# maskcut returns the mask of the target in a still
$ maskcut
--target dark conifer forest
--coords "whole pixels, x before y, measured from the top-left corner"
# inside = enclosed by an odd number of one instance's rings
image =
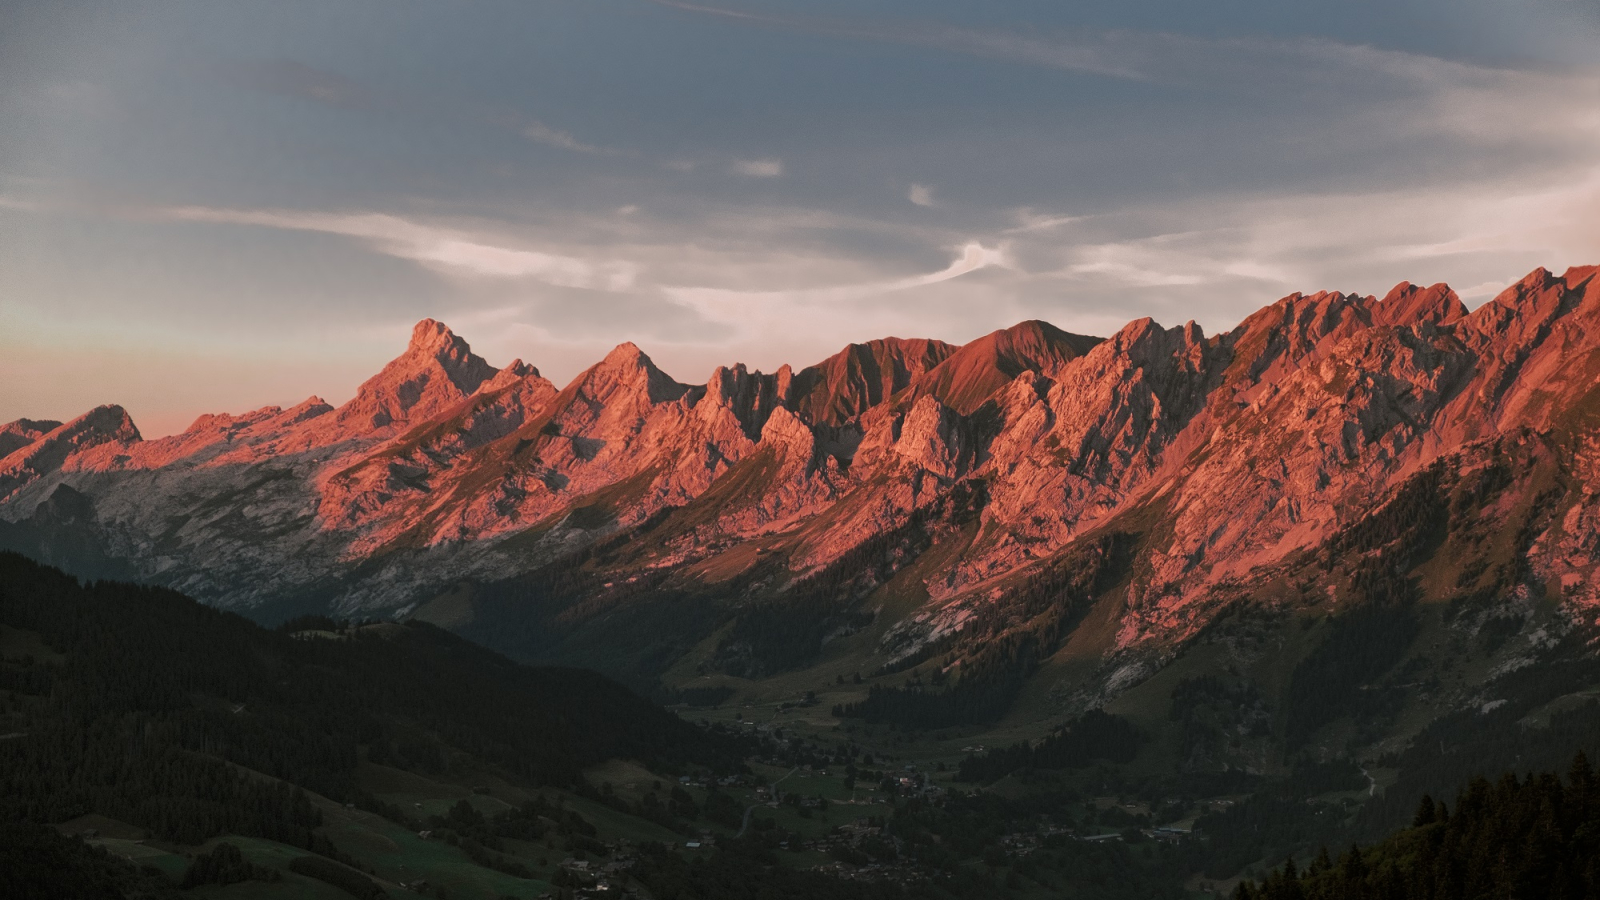
[[[358,787],[353,774],[362,755],[408,770],[439,771],[448,756],[465,755],[533,785],[580,786],[582,768],[613,757],[646,760],[659,771],[675,772],[690,762],[731,771],[741,767],[738,745],[690,725],[602,676],[583,670],[522,667],[426,624],[341,625],[330,620],[301,620],[272,631],[163,589],[106,582],[87,584],[13,554],[0,554],[0,625],[37,637],[39,649],[0,662],[7,734],[0,742],[0,820],[24,829],[96,812],[184,845],[227,834],[265,838],[335,858],[340,853],[314,830],[323,820],[305,792],[401,818]],[[93,855],[36,834],[11,843],[92,863]]]
[[[578,856],[619,853],[583,815],[543,796],[489,816],[462,799],[441,816],[401,809],[362,787],[362,765],[438,777],[469,765],[535,788],[542,786],[692,838],[715,825],[727,832],[711,855],[687,857],[670,843],[641,842],[617,876],[658,898],[722,900],[815,897],[909,900],[999,896],[1184,897],[1190,879],[1262,871],[1262,858],[1288,861],[1234,890],[1238,900],[1452,900],[1483,897],[1581,898],[1600,895],[1600,782],[1581,753],[1564,777],[1510,773],[1518,765],[1545,766],[1600,739],[1593,703],[1563,708],[1532,732],[1521,720],[1596,665],[1578,645],[1503,680],[1512,702],[1440,718],[1387,761],[1396,783],[1361,805],[1329,798],[1366,791],[1368,772],[1347,758],[1291,757],[1286,775],[1200,771],[1152,781],[1129,768],[1157,751],[1148,732],[1122,716],[1094,708],[1035,740],[966,755],[947,770],[947,791],[843,737],[834,745],[774,729],[768,736],[691,723],[599,675],[584,670],[522,666],[424,623],[348,622],[307,615],[270,630],[163,589],[78,580],[15,555],[0,554],[0,733],[0,897],[179,897],[247,883],[290,892],[313,881],[357,898],[392,896],[369,866],[327,837],[328,802],[435,836],[475,865],[538,886],[532,863],[546,845]],[[737,788],[692,794],[673,781],[631,801],[592,781],[593,766],[631,759],[658,774],[747,785],[755,761],[783,771],[838,769],[848,789],[874,791],[887,815],[843,819],[816,845],[835,865],[881,876],[847,878],[784,861],[805,840],[741,798]],[[1410,620],[1404,602],[1366,607],[1329,626],[1287,682],[1289,746],[1328,714],[1304,685],[1358,683],[1345,667],[1381,667],[1385,636],[1404,632]],[[1270,718],[1259,694],[1222,677],[1180,680],[1171,691],[1171,720],[1189,757],[1232,734],[1267,735]],[[139,866],[50,827],[91,814],[137,827],[168,846],[194,848],[180,873]],[[897,694],[895,705],[937,698],[937,723],[961,692],[994,682],[966,678],[952,688]],[[559,898],[594,893],[595,877],[558,867],[550,890]],[[256,839],[293,850],[278,868],[258,864],[231,842]],[[770,805],[826,818],[828,802],[774,789]],[[1140,813],[1096,795],[1150,797]],[[1233,805],[1196,808],[1196,796],[1240,795]],[[706,687],[696,701],[715,708],[728,693]]]
[[[1582,752],[1573,761],[1565,779],[1551,772],[1521,776],[1509,772],[1492,781],[1476,777],[1448,804],[1424,795],[1409,827],[1369,848],[1351,847],[1336,858],[1324,850],[1307,865],[1297,867],[1291,859],[1260,883],[1243,882],[1234,894],[1235,900],[1470,900],[1474,898],[1540,898],[1544,900],[1578,900],[1600,896],[1600,781]]]

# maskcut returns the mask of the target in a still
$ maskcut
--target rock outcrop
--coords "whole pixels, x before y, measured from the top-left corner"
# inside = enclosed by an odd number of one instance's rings
[[[774,593],[896,535],[898,549],[863,570],[861,586],[911,579],[929,622],[951,634],[978,603],[1105,534],[1123,534],[1138,549],[1117,585],[1120,647],[1182,639],[1257,584],[1320,552],[1353,524],[1379,513],[1405,484],[1440,465],[1468,473],[1518,453],[1559,474],[1539,483],[1541,516],[1519,551],[1527,578],[1557,584],[1575,611],[1597,607],[1600,453],[1600,282],[1594,267],[1532,274],[1472,312],[1447,286],[1398,285],[1382,299],[1335,292],[1289,295],[1221,335],[1139,319],[1105,340],[1069,334],[1042,322],[1025,322],[958,347],[936,341],[888,339],[853,345],[815,366],[763,375],[739,365],[717,369],[703,385],[675,382],[633,344],[623,344],[560,390],[521,360],[496,370],[438,321],[419,322],[407,349],[338,409],[314,397],[292,408],[200,417],[183,435],[145,442],[120,407],[104,406],[68,424],[20,420],[0,430],[0,518],[22,523],[62,488],[51,527],[91,519],[104,544],[147,580],[181,587],[220,605],[239,607],[313,595],[335,611],[404,609],[455,584],[517,576],[622,535],[632,549],[605,557],[617,583],[648,576],[688,594],[767,572],[737,590]]]
[[[0,460],[14,452],[33,443],[62,424],[58,421],[44,420],[19,419],[0,427]]]
[[[0,461],[0,502],[8,500],[30,485],[69,466],[81,465],[87,459],[101,465],[113,465],[125,458],[127,449],[140,440],[140,434],[129,416],[120,406],[107,405],[99,407],[68,423],[59,425],[17,449]],[[108,447],[110,456],[100,451]]]

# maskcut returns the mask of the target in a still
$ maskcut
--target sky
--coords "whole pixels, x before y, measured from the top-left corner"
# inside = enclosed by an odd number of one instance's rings
[[[892,335],[962,342],[1031,317],[1102,336],[1141,316],[1223,332],[1254,310],[1294,291],[1338,290],[1381,295],[1397,282],[1448,282],[1474,307],[1529,271],[1600,262],[1600,0],[1121,0],[1113,3],[1049,0],[432,0],[87,3],[0,0],[0,418],[72,418],[103,402],[123,404],[148,438],[182,430],[199,414],[295,404],[313,393],[337,404],[400,350],[418,318],[440,318],[496,366],[520,357],[561,385],[622,341],[634,341],[680,382],[703,382],[722,363],[767,370],[816,362],[851,342]]]

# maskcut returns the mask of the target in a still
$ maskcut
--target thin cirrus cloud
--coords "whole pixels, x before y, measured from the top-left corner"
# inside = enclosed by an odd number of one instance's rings
[[[731,168],[734,173],[744,176],[756,178],[774,178],[782,176],[785,170],[781,159],[743,159],[737,160],[732,164]]]
[[[188,206],[159,210],[155,217],[176,221],[255,226],[338,235],[363,240],[376,251],[448,272],[491,278],[529,278],[556,286],[618,291],[632,287],[638,274],[635,265],[623,260],[589,258],[505,245],[477,238],[470,233],[420,224],[398,216],[380,213],[338,213],[233,209]]]
[[[358,239],[377,252],[447,272],[484,278],[529,279],[558,287],[625,293],[656,288],[640,281],[641,266],[636,261],[605,257],[603,246],[582,248],[589,253],[566,254],[520,246],[502,237],[487,238],[470,231],[424,224],[396,215],[372,212],[352,213],[234,209],[187,206],[156,210],[153,217],[170,221],[218,223],[320,233]],[[933,285],[990,267],[1010,268],[1014,265],[1004,245],[989,246],[973,239],[959,246],[951,263],[934,272],[840,285],[803,285],[769,290],[673,285],[660,286],[661,294],[674,301],[777,300],[817,303],[842,302]],[[671,260],[684,252],[680,244],[697,242],[658,235],[634,248],[640,255],[661,263],[656,268],[671,270]],[[717,267],[725,271],[741,256],[729,246]],[[781,248],[772,255],[784,256]],[[747,269],[752,261],[744,257]]]
[[[547,125],[537,120],[533,120],[522,126],[520,131],[523,136],[533,142],[573,152],[594,155],[623,155],[621,151],[584,142],[567,132]]]
[[[466,123],[513,131],[530,142],[573,153],[599,157],[641,157],[638,152],[587,141],[567,130],[514,111],[477,109],[470,105],[433,103],[419,96],[386,93],[347,76],[292,60],[264,60],[216,67],[227,81],[244,88],[348,110],[395,110],[415,115],[461,120]],[[783,160],[775,158],[736,159],[727,167],[732,174],[752,178],[778,178],[786,172]],[[695,160],[678,158],[661,163],[664,169],[689,173],[700,166]]]
[[[1238,54],[1259,58],[1264,52],[1290,56],[1311,47],[1311,42],[1282,42],[1265,39],[1215,40],[1158,32],[1080,28],[1039,36],[994,29],[963,28],[915,20],[888,21],[775,15],[672,0],[648,0],[654,4],[688,13],[732,20],[752,27],[839,38],[927,47],[960,54],[1141,82],[1193,77],[1197,58],[1214,74],[1224,66],[1247,72],[1250,64]]]
[[[1012,264],[1004,246],[989,247],[977,241],[970,241],[959,247],[955,258],[944,268],[933,272],[891,279],[848,284],[799,287],[771,290],[757,290],[699,287],[666,287],[663,292],[673,299],[717,313],[728,313],[748,302],[814,304],[841,303],[931,286],[991,267],[1009,268]]]
[[[1042,213],[1030,207],[1023,207],[1013,212],[1013,217],[1019,223],[1014,226],[1004,229],[1003,234],[1021,234],[1054,229],[1079,221],[1084,217],[1068,215]]]
[[[1398,281],[1450,282],[1470,305],[1480,304],[1536,266],[1560,268],[1600,261],[1600,168],[1587,173],[1563,172],[1546,181],[1481,182],[1346,193],[1196,198],[1188,201],[1077,219],[1047,233],[1010,235],[1019,269],[1029,273],[1022,287],[1024,305],[1049,310],[1052,295],[1074,297],[1070,306],[1078,315],[1125,306],[1170,322],[1194,317],[1210,330],[1228,329],[1264,303],[1291,291],[1336,290],[1381,294]]]
[[[1450,60],[1424,54],[1316,37],[1238,36],[1213,37],[1145,30],[1080,28],[1030,33],[950,26],[918,21],[880,22],[856,19],[787,17],[667,0],[649,2],[695,15],[713,15],[756,27],[875,42],[908,45],[1020,65],[1076,72],[1127,81],[1212,90],[1240,97],[1279,95],[1286,91],[1361,96],[1366,108],[1350,115],[1339,115],[1319,130],[1331,133],[1357,126],[1387,135],[1452,136],[1477,144],[1513,145],[1580,144],[1592,133],[1600,112],[1595,67],[1512,68]]]
[[[732,20],[754,27],[822,36],[934,47],[972,55],[996,57],[1134,80],[1147,80],[1147,75],[1118,58],[1118,48],[1105,46],[1093,36],[1066,42],[1040,42],[999,32],[953,28],[912,21],[882,23],[851,19],[785,16],[747,12],[724,7],[667,0],[648,0],[654,4],[688,13]]]
[[[1254,35],[1214,37],[1150,30],[1081,27],[1027,32],[954,26],[919,20],[878,21],[858,18],[786,16],[669,0],[647,0],[656,5],[694,14],[730,19],[754,27],[841,38],[913,45],[1020,64],[1074,71],[1139,82],[1214,83],[1225,80],[1267,89],[1259,78],[1263,65],[1288,72],[1298,68],[1299,78],[1311,83],[1325,76],[1328,65],[1370,68],[1392,75],[1410,70],[1413,75],[1448,64],[1434,57],[1315,37],[1281,37]]]

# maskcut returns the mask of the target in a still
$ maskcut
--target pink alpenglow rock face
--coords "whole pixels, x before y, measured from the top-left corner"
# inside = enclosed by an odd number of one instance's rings
[[[358,571],[323,596],[339,612],[408,610],[460,586],[527,573],[605,543],[605,582],[706,592],[737,584],[740,597],[778,596],[809,574],[862,560],[854,586],[916,599],[909,629],[949,634],[1010,585],[1114,534],[1135,548],[1115,592],[1117,648],[1184,640],[1227,603],[1293,573],[1423,477],[1458,486],[1494,469],[1496,498],[1471,507],[1484,530],[1520,522],[1519,571],[1556,588],[1575,616],[1600,613],[1600,279],[1589,266],[1557,275],[1540,269],[1471,312],[1447,286],[1398,285],[1383,298],[1326,292],[1282,298],[1222,335],[1140,319],[1103,340],[1028,321],[961,346],[899,337],[854,344],[815,366],[764,374],[734,363],[695,385],[674,381],[634,344],[624,344],[560,389],[520,360],[496,370],[439,321],[418,322],[408,347],[337,410],[314,397],[296,406],[201,417],[185,434],[146,442],[120,407],[103,406],[67,424],[21,420],[0,428],[0,516],[18,528],[62,485],[90,500],[102,541],[152,581],[184,589],[218,605],[242,608],[295,595]]]
[[[56,421],[44,420],[21,419],[0,426],[0,460],[14,452],[33,443],[62,424]]]
[[[101,465],[114,465],[126,448],[140,441],[139,432],[126,412],[120,406],[106,405],[95,409],[66,424],[59,424],[20,446],[0,461],[0,500],[6,500],[43,475],[60,469],[65,465],[94,459],[103,461]],[[110,457],[101,450],[109,447]]]
[[[420,421],[438,414],[475,391],[479,386],[497,375],[497,370],[472,352],[468,344],[442,323],[425,318],[415,326],[410,343],[405,352],[359,388],[356,397],[335,412],[335,421],[349,433],[376,432],[409,422]]]

